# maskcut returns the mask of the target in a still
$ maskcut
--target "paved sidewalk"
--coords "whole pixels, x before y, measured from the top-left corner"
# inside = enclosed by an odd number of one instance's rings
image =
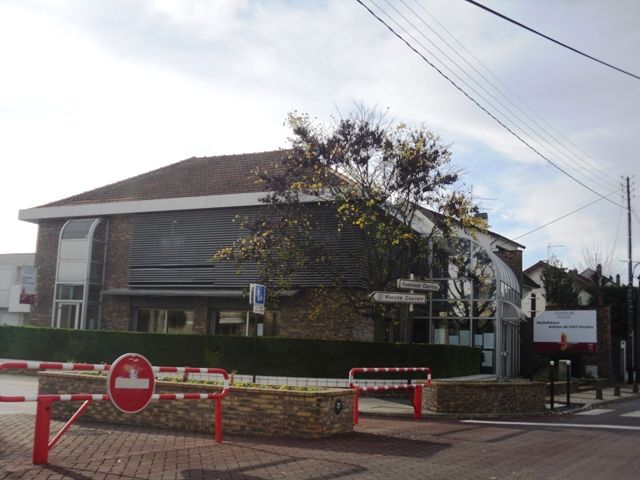
[[[640,393],[633,393],[633,389],[632,385],[621,385],[619,388],[619,395],[616,395],[616,390],[614,387],[602,388],[602,399],[596,399],[596,390],[587,390],[579,392],[572,392],[570,395],[570,400],[572,407],[570,413],[577,411],[599,407],[625,401],[640,399]],[[557,408],[564,408],[566,413],[566,394],[554,395],[554,406]],[[547,399],[547,405],[550,406],[550,399]]]
[[[596,390],[590,390],[572,393],[570,399],[572,408],[566,409],[566,394],[554,395],[554,405],[555,411],[550,411],[550,398],[546,401],[547,411],[539,414],[563,414],[572,413],[620,402],[640,399],[640,393],[633,393],[631,385],[620,386],[620,396],[615,395],[614,387],[602,389],[602,399],[596,399]],[[411,417],[415,414],[408,399],[404,398],[361,397],[359,401],[359,407],[360,414],[369,415]],[[465,414],[448,415],[428,411],[424,411],[422,415],[428,418],[446,417],[465,418]],[[501,414],[492,414],[491,417],[499,417]],[[478,414],[468,416],[478,417]]]
[[[33,480],[136,480],[295,479],[324,480],[347,478],[357,480],[388,479],[420,480],[428,478],[490,480],[564,480],[571,478],[594,480],[609,478],[620,480],[637,480],[640,463],[637,445],[638,433],[622,431],[568,430],[560,428],[462,424],[457,421],[428,420],[418,421],[400,418],[367,418],[351,433],[320,439],[279,438],[226,435],[223,444],[215,444],[211,435],[123,426],[86,423],[75,425],[50,453],[49,465],[35,466],[30,463],[34,416],[30,415],[2,415],[0,419],[0,480],[28,479]],[[52,422],[53,431],[61,427],[62,422]]]

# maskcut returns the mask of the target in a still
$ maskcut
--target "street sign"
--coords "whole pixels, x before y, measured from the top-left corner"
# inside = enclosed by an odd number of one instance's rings
[[[432,292],[439,291],[440,287],[440,284],[432,282],[424,281],[420,281],[408,279],[397,279],[397,288],[403,289],[425,291],[430,291]]]
[[[266,286],[259,284],[250,284],[250,302],[253,306],[253,311],[254,313],[263,315],[265,313],[266,293]]]
[[[107,380],[107,392],[113,404],[121,411],[127,413],[135,413],[140,411],[145,408],[150,401],[154,391],[155,385],[155,379],[152,366],[148,360],[141,355],[134,353],[129,353],[121,356],[111,365]]]
[[[427,298],[426,294],[416,294],[400,292],[382,292],[378,291],[370,294],[374,301],[381,303],[427,303]]]

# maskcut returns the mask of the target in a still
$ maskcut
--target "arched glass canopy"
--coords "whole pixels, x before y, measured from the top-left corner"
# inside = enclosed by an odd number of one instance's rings
[[[413,326],[419,330],[428,326],[428,339],[431,343],[472,346],[481,350],[482,362],[482,372],[503,376],[517,375],[519,368],[519,340],[518,329],[523,317],[519,307],[521,291],[519,282],[513,270],[487,246],[481,244],[479,240],[462,233],[457,238],[437,240],[433,242],[429,277],[441,285],[440,291],[432,293],[429,303],[415,310]]]

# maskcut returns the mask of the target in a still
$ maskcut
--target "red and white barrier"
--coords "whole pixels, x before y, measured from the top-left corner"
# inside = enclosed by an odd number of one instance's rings
[[[413,389],[413,395],[410,399],[414,410],[414,418],[418,419],[422,418],[422,407],[423,387],[431,385],[431,369],[427,367],[356,367],[349,370],[349,388],[355,390],[353,421],[354,425],[357,425],[359,421],[359,400],[360,392],[365,391],[378,391],[401,390],[408,392]],[[426,373],[426,381],[423,383],[408,383],[368,386],[370,385],[360,385],[355,383],[355,375],[359,373],[411,373],[409,372]]]
[[[83,413],[92,401],[104,401],[113,400],[109,394],[43,394],[24,396],[14,396],[0,395],[0,402],[37,402],[37,407],[34,439],[33,464],[46,464],[48,460],[48,453],[60,439],[63,435]],[[223,382],[221,391],[212,393],[183,393],[179,394],[155,393],[151,395],[151,400],[215,400],[215,442],[222,443],[222,399],[227,395],[229,387],[229,374],[224,369],[212,368],[152,366],[153,373],[179,373],[187,375],[192,373],[221,375]],[[11,361],[9,362],[0,362],[0,370],[18,369],[39,370],[84,371],[103,371],[108,372],[112,365],[104,364],[64,363],[54,362],[24,361]],[[80,401],[84,402],[57,434],[49,441],[50,432],[51,404],[57,401]]]

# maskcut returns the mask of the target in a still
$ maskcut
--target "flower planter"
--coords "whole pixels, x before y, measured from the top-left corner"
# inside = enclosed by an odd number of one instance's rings
[[[329,389],[318,391],[308,391],[262,388],[231,387],[223,403],[223,433],[255,435],[284,436],[316,438],[352,431],[353,404],[354,392],[347,389]],[[202,432],[213,432],[214,418],[214,401],[153,401],[138,414],[124,414],[107,401],[97,401],[92,403],[81,418],[90,421]],[[39,393],[61,394],[66,393],[106,393],[106,376],[53,372],[39,372]],[[157,393],[177,393],[219,391],[219,386],[166,381],[158,381],[155,388]],[[79,402],[54,402],[53,407],[53,418],[66,421],[79,406]]]

